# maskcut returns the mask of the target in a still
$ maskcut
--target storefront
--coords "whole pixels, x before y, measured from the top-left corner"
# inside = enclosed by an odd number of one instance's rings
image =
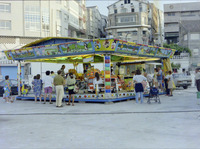
[[[60,43],[62,42],[54,40],[54,43],[50,42],[45,38],[45,39],[29,44],[23,48],[13,50],[5,51],[6,55],[9,60],[14,60],[19,62],[18,67],[18,74],[19,86],[20,84],[20,72],[21,68],[20,61],[33,62],[43,62],[54,63],[67,64],[71,63],[75,66],[79,64],[84,64],[85,69],[87,69],[87,77],[86,88],[79,91],[75,96],[75,101],[105,102],[110,102],[130,99],[134,98],[135,93],[134,92],[133,83],[128,87],[124,88],[122,84],[120,84],[118,76],[123,72],[127,74],[131,75],[131,68],[127,69],[123,69],[119,66],[117,71],[116,69],[113,71],[120,72],[119,74],[112,73],[111,68],[112,64],[127,63],[135,62],[136,63],[141,64],[141,63],[158,61],[162,63],[165,70],[171,70],[171,67],[169,58],[174,55],[175,50],[158,47],[144,45],[140,45],[132,42],[128,42],[116,39],[105,39],[83,40],[74,39]],[[92,82],[95,72],[98,72],[102,78],[103,82],[101,88],[101,93],[97,94],[94,89]],[[102,72],[90,66],[91,63],[103,63],[104,68]],[[79,74],[74,70],[70,71],[74,72],[78,81],[83,83],[83,74]],[[22,97],[19,93],[19,98],[25,98],[26,96]],[[68,94],[66,91],[66,98],[68,98]]]

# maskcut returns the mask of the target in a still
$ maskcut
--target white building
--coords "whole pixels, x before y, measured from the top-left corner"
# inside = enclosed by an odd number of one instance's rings
[[[97,6],[90,6],[92,7],[87,7],[87,37],[88,39],[99,38],[104,38],[106,37],[106,33],[105,29],[107,25],[107,17],[101,14],[100,13]]]
[[[4,1],[0,1],[0,51],[20,48],[25,45],[38,39],[45,37],[72,37],[85,38],[86,28],[86,13],[85,0],[48,0],[26,1],[16,1],[6,0]],[[26,77],[29,75],[35,75],[30,72],[37,74],[40,69],[40,63],[31,63],[27,69],[33,71],[28,71],[28,74],[25,73]],[[2,64],[11,64],[17,66],[17,64],[6,60],[5,56],[0,52],[0,76],[1,74],[1,70]],[[48,68],[48,64],[41,64],[43,68]],[[56,70],[59,68],[55,66]],[[6,65],[7,68],[10,65]]]
[[[120,0],[107,7],[109,11],[108,20],[108,26],[106,29],[109,35],[119,39],[125,40],[138,43],[141,44],[154,44],[152,41],[156,38],[155,35],[158,31],[158,18],[159,20],[158,13],[158,9],[154,6],[156,5],[152,4],[145,0]]]

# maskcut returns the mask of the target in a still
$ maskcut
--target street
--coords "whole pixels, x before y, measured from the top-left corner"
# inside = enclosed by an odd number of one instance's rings
[[[200,147],[199,137],[200,131],[200,105],[197,104],[196,93],[196,88],[190,88],[186,90],[180,89],[174,90],[174,97],[160,96],[161,104],[154,103],[146,104],[147,98],[144,104],[135,104],[134,100],[109,104],[81,103],[75,103],[75,106],[65,106],[61,108],[56,108],[54,103],[53,105],[49,104],[34,103],[34,101],[24,101],[18,100],[11,104],[6,104],[2,98],[0,100],[0,148],[4,149],[13,148],[27,149],[36,148],[51,148],[74,149],[112,149],[155,148],[182,148],[188,148],[188,149]]]

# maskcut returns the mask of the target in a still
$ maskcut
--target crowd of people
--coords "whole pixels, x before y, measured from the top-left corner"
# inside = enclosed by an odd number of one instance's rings
[[[35,102],[37,102],[37,98],[39,98],[39,101],[42,102],[42,90],[44,87],[44,104],[46,104],[46,100],[47,96],[49,99],[49,103],[52,104],[52,92],[55,91],[56,93],[56,107],[62,107],[62,101],[64,97],[64,86],[67,85],[68,89],[69,96],[69,100],[67,104],[65,105],[71,105],[71,99],[72,101],[72,106],[74,106],[74,95],[76,92],[76,76],[72,73],[68,73],[67,75],[64,71],[66,65],[62,65],[61,69],[57,71],[57,75],[52,71],[46,71],[46,75],[41,79],[41,78],[40,74],[38,74],[34,77],[32,82],[34,95],[35,95]],[[163,70],[159,67],[154,69],[154,73],[153,77],[149,74],[145,72],[142,76],[140,69],[132,72],[133,77],[133,81],[135,85],[136,100],[136,104],[138,101],[140,95],[141,103],[143,103],[143,97],[144,87],[145,82],[149,83],[150,88],[154,87],[163,91],[165,90],[167,96],[173,96],[173,82],[172,71],[166,71],[164,75]],[[11,87],[11,83],[9,80],[9,75],[5,76],[4,89],[4,98],[8,104],[10,101]],[[98,85],[102,83],[102,80],[98,73],[98,72],[95,73],[95,77],[93,80],[94,87],[97,92],[98,92]],[[200,70],[196,69],[195,79],[198,92],[200,92]],[[85,70],[83,74],[86,74]]]

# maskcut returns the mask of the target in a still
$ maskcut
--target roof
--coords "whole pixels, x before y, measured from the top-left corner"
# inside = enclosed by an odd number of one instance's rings
[[[63,43],[75,41],[79,41],[83,39],[74,38],[66,37],[45,37],[47,38],[43,38],[30,43],[22,47],[22,48],[29,47],[44,45],[54,44],[59,43]]]
[[[9,50],[4,52],[9,60],[15,60],[20,61],[22,60],[30,62],[39,62],[62,63],[87,63],[85,62],[102,63],[104,60],[104,55],[109,53],[112,62],[120,62],[145,61],[153,61],[158,60],[161,58],[168,58],[174,56],[175,50],[166,48],[137,44],[133,42],[129,42],[117,39],[106,39],[82,40],[74,38],[55,38],[51,37],[35,41],[35,42],[31,43],[20,49]]]

